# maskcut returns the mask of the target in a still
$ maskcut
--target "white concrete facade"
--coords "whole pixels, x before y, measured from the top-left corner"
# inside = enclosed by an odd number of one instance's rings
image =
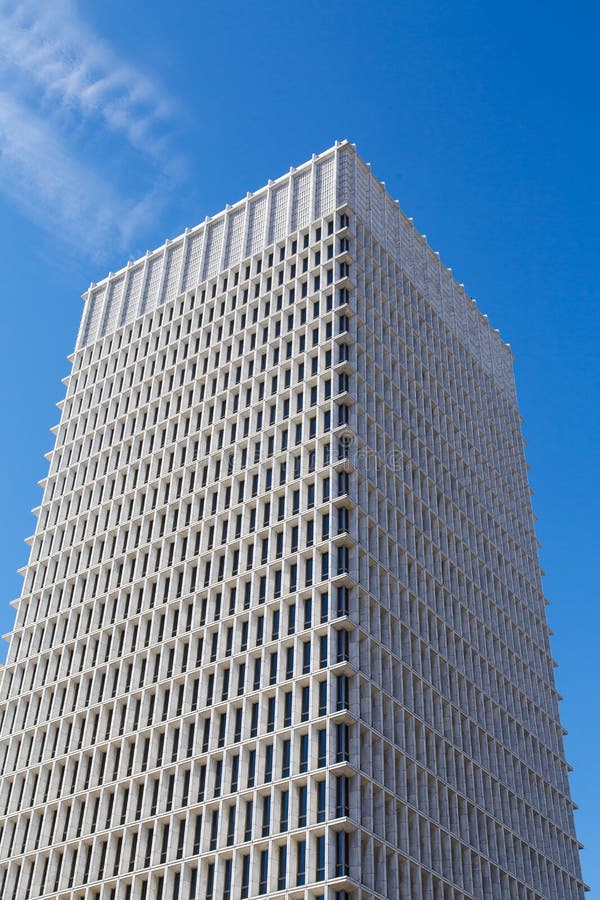
[[[262,896],[309,900],[582,898],[583,892],[510,351],[349,145],[344,142],[88,290],[38,519],[0,691],[0,897],[77,900],[234,900]]]

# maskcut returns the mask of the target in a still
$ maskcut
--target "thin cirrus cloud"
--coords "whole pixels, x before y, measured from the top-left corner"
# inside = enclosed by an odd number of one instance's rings
[[[84,234],[88,251],[100,256],[99,247],[126,249],[138,223],[157,213],[164,189],[182,176],[182,161],[172,152],[173,138],[180,113],[175,102],[148,77],[120,57],[82,21],[72,0],[55,0],[51,5],[34,0],[19,2],[0,0],[0,189],[23,213],[48,230],[60,229],[64,239],[81,241]],[[80,139],[81,133],[105,136],[122,162],[132,156],[157,187],[136,197],[115,187],[110,175],[113,153],[99,162],[90,162]]]
[[[6,94],[0,92],[0,190],[31,219],[68,241],[77,241],[88,252],[100,257],[102,248],[127,246],[145,212],[150,215],[158,199],[148,194],[139,201],[124,198],[101,176],[73,156],[51,127]]]

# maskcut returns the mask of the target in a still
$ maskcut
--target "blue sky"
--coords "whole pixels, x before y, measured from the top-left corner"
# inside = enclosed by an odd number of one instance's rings
[[[0,0],[0,287],[3,323],[0,361],[3,410],[0,627],[8,632],[21,582],[14,570],[27,561],[23,538],[35,529],[30,510],[41,500],[37,480],[44,477],[59,400],[81,313],[80,295],[88,284],[244,196],[343,137],[352,141],[431,244],[513,348],[541,550],[562,705],[580,838],[584,843],[584,875],[599,897],[600,869],[599,717],[598,492],[598,285],[600,137],[597,112],[599,7],[595,4],[435,2],[269,2],[214,4],[181,0],[177,3],[56,0]]]

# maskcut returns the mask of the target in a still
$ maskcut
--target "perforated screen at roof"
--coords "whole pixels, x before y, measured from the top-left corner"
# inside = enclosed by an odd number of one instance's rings
[[[216,216],[91,288],[84,296],[85,306],[77,345],[80,349],[253,255],[295,231],[347,204],[364,221],[382,247],[401,268],[403,273],[441,316],[510,398],[515,399],[511,354],[472,301],[420,235],[351,145],[344,141]]]

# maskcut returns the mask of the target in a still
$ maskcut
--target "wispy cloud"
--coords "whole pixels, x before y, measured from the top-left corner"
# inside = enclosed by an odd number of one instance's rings
[[[162,189],[180,175],[181,162],[172,151],[172,137],[178,117],[177,105],[156,83],[117,53],[82,21],[73,0],[53,0],[52,4],[33,0],[0,0],[0,188],[24,213],[47,228],[61,228],[65,237],[88,235],[90,247],[103,242],[125,249],[137,222],[156,210]],[[111,136],[118,154],[134,153],[149,168],[148,175],[158,187],[137,197],[131,196],[129,184],[120,191],[108,181],[111,160],[87,163],[75,135],[84,128]]]
[[[20,104],[5,94],[0,92],[0,190],[14,201],[32,219],[39,222],[49,229],[57,230],[56,237],[79,242],[88,252],[97,253],[103,243],[112,246],[126,244],[139,217],[141,205],[146,211],[155,199],[150,194],[137,203],[122,197],[103,177],[74,157],[54,130]]]

